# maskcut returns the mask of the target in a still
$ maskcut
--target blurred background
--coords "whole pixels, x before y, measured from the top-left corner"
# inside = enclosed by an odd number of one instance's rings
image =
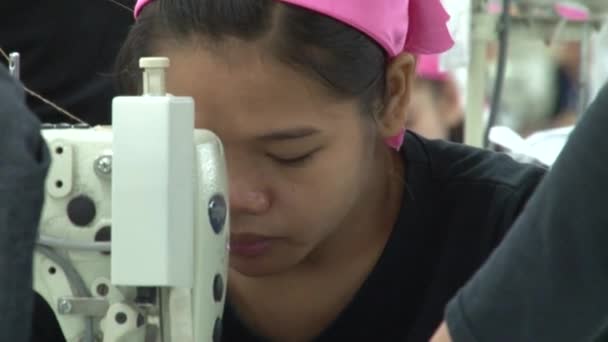
[[[558,1],[554,0],[492,0],[488,1],[466,0],[443,0],[451,15],[450,28],[456,40],[456,46],[452,51],[440,56],[423,57],[419,58],[417,88],[410,114],[411,129],[431,138],[448,139],[477,146],[508,151],[538,159],[549,166],[557,156],[573,127],[608,77],[608,1],[600,0]]]

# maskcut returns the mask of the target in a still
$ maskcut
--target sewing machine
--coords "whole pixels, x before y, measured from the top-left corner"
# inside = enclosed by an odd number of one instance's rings
[[[203,342],[220,340],[227,275],[227,246],[229,234],[229,220],[226,167],[221,142],[211,131],[194,130],[194,104],[191,98],[174,97],[164,92],[164,69],[170,65],[166,58],[144,58],[139,62],[144,71],[144,95],[134,97],[119,97],[113,100],[113,127],[89,127],[85,125],[44,125],[42,133],[50,149],[52,160],[46,184],[46,195],[40,226],[40,235],[34,258],[34,289],[50,305],[68,342],[94,341],[113,342]]]

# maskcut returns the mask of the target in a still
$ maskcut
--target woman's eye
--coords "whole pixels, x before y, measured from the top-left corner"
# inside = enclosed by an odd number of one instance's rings
[[[300,165],[306,162],[313,156],[314,152],[311,152],[300,156],[287,158],[271,155],[270,156],[271,158],[280,164],[289,166],[293,166]]]

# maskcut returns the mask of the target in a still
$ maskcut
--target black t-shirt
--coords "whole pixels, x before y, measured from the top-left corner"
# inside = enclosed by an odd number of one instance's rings
[[[438,141],[428,141],[412,133],[407,133],[403,155],[406,162],[406,187],[400,213],[389,241],[377,265],[351,303],[316,341],[428,341],[442,320],[446,303],[482,264],[501,240],[520,212],[546,171],[531,165],[519,164],[506,155],[484,151],[461,145]],[[260,341],[240,323],[229,305],[225,311],[223,341],[236,342]]]
[[[551,342],[608,341],[608,207],[605,199],[608,193],[608,145],[605,140],[608,127],[608,85],[603,90],[577,126],[557,161],[502,244],[483,267],[449,304],[445,316],[454,342],[507,342],[518,341]]]
[[[0,46],[7,54],[15,51],[21,53],[21,79],[26,86],[80,118],[93,125],[110,123],[111,114],[111,101],[115,94],[112,74],[115,57],[133,21],[133,14],[127,9],[120,7],[117,3],[132,8],[136,0],[28,0],[0,0]],[[27,103],[43,122],[73,122],[72,120],[34,97],[28,96]],[[0,63],[6,64],[6,60],[0,56]]]

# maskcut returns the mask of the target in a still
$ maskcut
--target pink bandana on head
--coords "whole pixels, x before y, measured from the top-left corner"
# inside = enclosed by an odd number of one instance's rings
[[[384,48],[390,57],[395,57],[404,52],[415,54],[432,54],[446,51],[454,44],[446,26],[449,16],[441,4],[440,0],[280,0],[280,1],[309,9],[338,20],[353,27],[366,34]]]
[[[384,48],[388,55],[393,58],[405,52],[417,55],[437,54],[449,50],[453,45],[453,41],[446,24],[450,17],[439,0],[277,0],[314,11],[340,21],[366,34]],[[387,140],[387,144],[398,151],[403,143],[404,132],[397,136]],[[144,7],[153,0],[138,0],[133,11],[136,19]]]

